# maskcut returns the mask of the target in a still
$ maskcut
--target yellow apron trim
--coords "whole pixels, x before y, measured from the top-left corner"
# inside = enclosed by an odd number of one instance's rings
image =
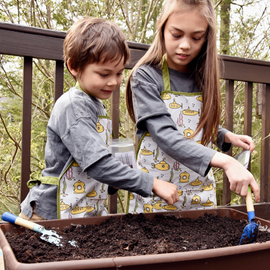
[[[129,214],[130,198],[131,192],[128,191],[128,196],[126,210],[126,214]]]
[[[60,212],[60,190],[59,185],[61,184],[58,184],[57,195],[57,219],[61,219]],[[71,168],[73,164],[77,162],[75,161],[77,160],[73,159],[63,172],[59,178],[59,182],[60,180],[65,173],[70,169],[70,166]]]
[[[162,60],[161,65],[162,63],[162,71],[164,86],[164,91],[161,92],[161,96],[165,93],[171,93],[176,95],[180,95],[193,96],[202,94],[202,92],[196,92],[192,93],[182,92],[171,91],[170,80],[169,70],[166,57],[166,54],[164,54]]]
[[[141,138],[138,144],[137,150],[136,153],[136,160],[137,160],[140,148],[142,142],[145,137],[148,133],[147,131],[145,132],[144,133]]]
[[[193,96],[202,95],[202,92],[191,92],[193,93],[185,92],[169,91],[162,91],[161,93],[161,97],[165,94],[170,93],[175,95],[188,96]]]
[[[108,116],[103,115],[99,115],[98,118],[105,119],[110,119],[108,120],[112,119]]]
[[[84,92],[84,91],[79,84],[77,80],[75,87]]]
[[[62,177],[69,169],[74,163],[77,163],[75,159],[73,159],[63,172],[60,176],[59,179],[63,178]]]
[[[168,67],[166,54],[164,54],[162,60],[162,71],[164,86],[164,91],[168,92],[169,91],[171,90],[170,81],[169,71]]]
[[[136,153],[136,160],[137,160],[140,149],[140,146],[143,140],[148,133],[149,132],[145,132],[142,136],[139,142]],[[128,197],[127,201],[126,214],[130,213],[129,212],[130,198],[131,192],[128,192]]]
[[[36,185],[44,184],[57,185],[59,184],[59,179],[58,177],[44,176],[40,175],[42,174],[32,174],[31,176],[32,180],[31,178],[27,183],[28,188],[32,188]]]

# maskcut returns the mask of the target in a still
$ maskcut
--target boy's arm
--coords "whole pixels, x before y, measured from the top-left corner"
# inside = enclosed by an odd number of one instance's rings
[[[154,181],[152,176],[150,174],[137,170],[131,168],[127,165],[117,160],[113,157],[111,155],[107,155],[97,161],[90,166],[85,170],[89,176],[101,182],[109,185],[115,188],[123,189],[129,191],[134,192],[144,197],[146,197],[150,195],[153,188]]]
[[[167,204],[172,204],[178,201],[179,201],[179,196],[177,188],[177,186],[173,184],[169,183],[165,181],[154,178],[153,187],[152,192],[153,190],[153,193],[162,198],[166,201]],[[115,194],[118,190],[118,189],[111,186],[109,186],[108,189],[108,194],[111,195]]]
[[[151,192],[164,199],[168,204],[172,204],[179,200],[178,191],[176,185],[169,183],[165,181],[154,178],[149,174],[139,170],[133,169],[112,157],[107,156],[98,161],[94,164],[89,167],[86,171],[90,176],[103,183],[105,183],[111,186],[110,190],[118,190],[115,188],[119,188],[133,192],[145,197],[149,196]]]
[[[152,192],[153,190],[153,193],[162,198],[165,200],[167,204],[172,204],[178,201],[179,201],[179,196],[177,188],[177,186],[173,184],[169,183],[165,181],[154,178],[154,182]]]

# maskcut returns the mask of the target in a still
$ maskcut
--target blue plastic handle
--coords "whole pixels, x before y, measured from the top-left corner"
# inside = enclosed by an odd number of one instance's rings
[[[1,215],[3,216],[1,217],[3,221],[5,221],[15,224],[16,219],[18,218],[17,216],[13,214],[8,212],[5,212]]]

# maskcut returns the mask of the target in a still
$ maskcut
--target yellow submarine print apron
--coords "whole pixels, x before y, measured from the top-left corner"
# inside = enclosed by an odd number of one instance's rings
[[[57,218],[59,219],[84,217],[93,216],[103,216],[108,214],[106,207],[104,205],[107,198],[107,192],[108,186],[88,176],[86,172],[83,172],[75,160],[71,157],[67,164],[66,168],[60,177],[40,176],[41,175],[32,174],[32,178],[27,182],[27,186],[31,189],[34,185],[45,184],[54,185],[58,186],[57,199]],[[97,124],[97,130],[108,147],[111,135],[111,120],[106,116],[99,116]]]
[[[178,192],[180,200],[176,203],[172,205],[168,205],[164,200],[152,193],[150,197],[145,198],[135,193],[129,193],[129,198],[128,213],[148,213],[155,212],[174,211],[196,209],[207,209],[216,207],[216,188],[214,176],[211,169],[207,176],[203,177],[191,170],[168,155],[162,150],[158,146],[149,133],[145,133],[141,139],[137,155],[137,164],[138,168],[152,175],[156,178],[164,180],[175,184],[178,188]],[[170,82],[168,66],[165,58],[163,58],[162,70],[164,83],[164,90],[161,94],[164,102],[168,110],[180,133],[188,139],[195,131],[200,118],[202,105],[202,92],[194,93],[172,92],[170,86]],[[201,143],[202,131],[193,138],[197,143]]]
[[[75,160],[73,160],[66,170],[64,174],[60,178],[58,192],[58,218],[64,219],[65,218],[72,218],[96,216],[103,216],[108,214],[105,205],[104,205],[107,198],[107,190],[108,186],[88,176],[86,172],[83,172]],[[98,120],[97,126],[97,130],[108,147],[111,133],[111,121],[108,117],[100,116]]]

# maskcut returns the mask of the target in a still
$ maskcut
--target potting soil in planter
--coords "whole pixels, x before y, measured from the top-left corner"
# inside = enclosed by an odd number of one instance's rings
[[[6,233],[6,237],[18,261],[24,263],[48,262],[57,261],[77,260],[141,255],[180,252],[219,248],[239,245],[239,241],[243,232],[244,228],[248,223],[244,220],[235,220],[231,218],[208,214],[195,219],[187,218],[181,218],[173,216],[158,215],[153,219],[146,219],[142,213],[138,215],[125,215],[121,218],[111,217],[99,225],[79,225],[66,227],[62,232],[57,232],[65,239],[62,246],[58,246],[45,242],[40,239],[40,234],[29,230],[19,233]],[[270,233],[266,231],[259,231],[256,242],[264,242],[270,240]],[[78,245],[76,248],[67,242],[74,239]]]

